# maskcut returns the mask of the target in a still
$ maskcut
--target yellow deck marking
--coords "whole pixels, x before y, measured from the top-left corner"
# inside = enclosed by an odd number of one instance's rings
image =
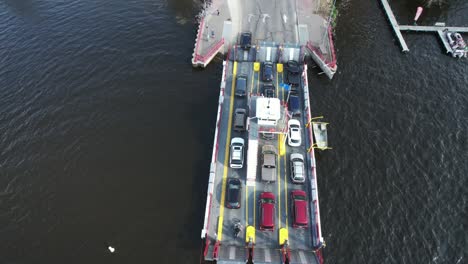
[[[222,184],[221,202],[220,207],[220,214],[218,224],[217,240],[222,241],[223,222],[225,202],[226,182],[228,170],[228,164],[229,146],[231,134],[232,116],[234,101],[235,79],[237,71],[237,62],[234,62],[232,82],[231,92],[230,99],[230,105],[228,121],[228,127],[225,146],[224,168]]]

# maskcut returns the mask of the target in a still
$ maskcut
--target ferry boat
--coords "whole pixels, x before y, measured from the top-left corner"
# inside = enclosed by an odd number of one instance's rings
[[[281,44],[262,42],[253,45],[247,37],[241,37],[242,42],[230,48],[224,62],[218,104],[217,119],[209,177],[204,221],[201,233],[202,243],[201,262],[225,264],[246,263],[323,263],[322,250],[325,244],[321,229],[313,130],[312,126],[308,125],[311,121],[311,113],[310,96],[307,77],[307,65],[304,61],[304,47],[297,44]],[[291,98],[295,99],[293,109],[289,109]]]

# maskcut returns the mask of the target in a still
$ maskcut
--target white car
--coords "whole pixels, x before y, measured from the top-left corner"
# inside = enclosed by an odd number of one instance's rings
[[[243,168],[244,158],[244,139],[243,139],[239,137],[234,137],[236,138],[232,138],[230,148],[230,167],[235,169],[239,168]]]
[[[304,183],[305,181],[304,159],[303,155],[299,153],[292,153],[290,156],[290,162],[291,176],[290,174],[293,183]]]
[[[288,145],[292,147],[297,147],[301,146],[301,126],[299,121],[295,119],[290,119],[288,122]]]

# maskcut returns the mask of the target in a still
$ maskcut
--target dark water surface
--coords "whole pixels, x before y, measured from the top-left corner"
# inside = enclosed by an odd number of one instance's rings
[[[198,263],[202,222],[221,70],[219,61],[202,71],[192,69],[190,61],[195,35],[194,17],[201,3],[188,0],[93,1],[88,0],[0,0],[0,263]],[[329,137],[334,150],[319,154],[318,165],[322,226],[327,246],[325,254],[328,263],[468,263],[468,181],[468,60],[455,60],[443,54],[435,34],[405,34],[411,53],[402,55],[377,1],[340,1],[336,43],[338,51],[339,72],[331,82],[312,68],[310,78],[314,115],[324,115],[331,124]],[[451,25],[468,25],[468,2],[459,0],[440,6],[435,5],[422,18],[422,24],[444,21]],[[410,20],[419,1],[391,1],[400,21]],[[111,255],[107,250],[108,245],[116,246],[117,252]]]

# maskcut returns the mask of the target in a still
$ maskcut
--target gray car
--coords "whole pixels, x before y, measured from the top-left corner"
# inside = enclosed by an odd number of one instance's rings
[[[236,79],[236,86],[235,95],[240,97],[244,97],[246,95],[247,83],[247,76],[243,75],[238,75]]]
[[[270,182],[274,182],[276,181],[277,173],[277,153],[276,148],[272,145],[264,145],[262,148],[262,162],[261,177],[263,181]]]

